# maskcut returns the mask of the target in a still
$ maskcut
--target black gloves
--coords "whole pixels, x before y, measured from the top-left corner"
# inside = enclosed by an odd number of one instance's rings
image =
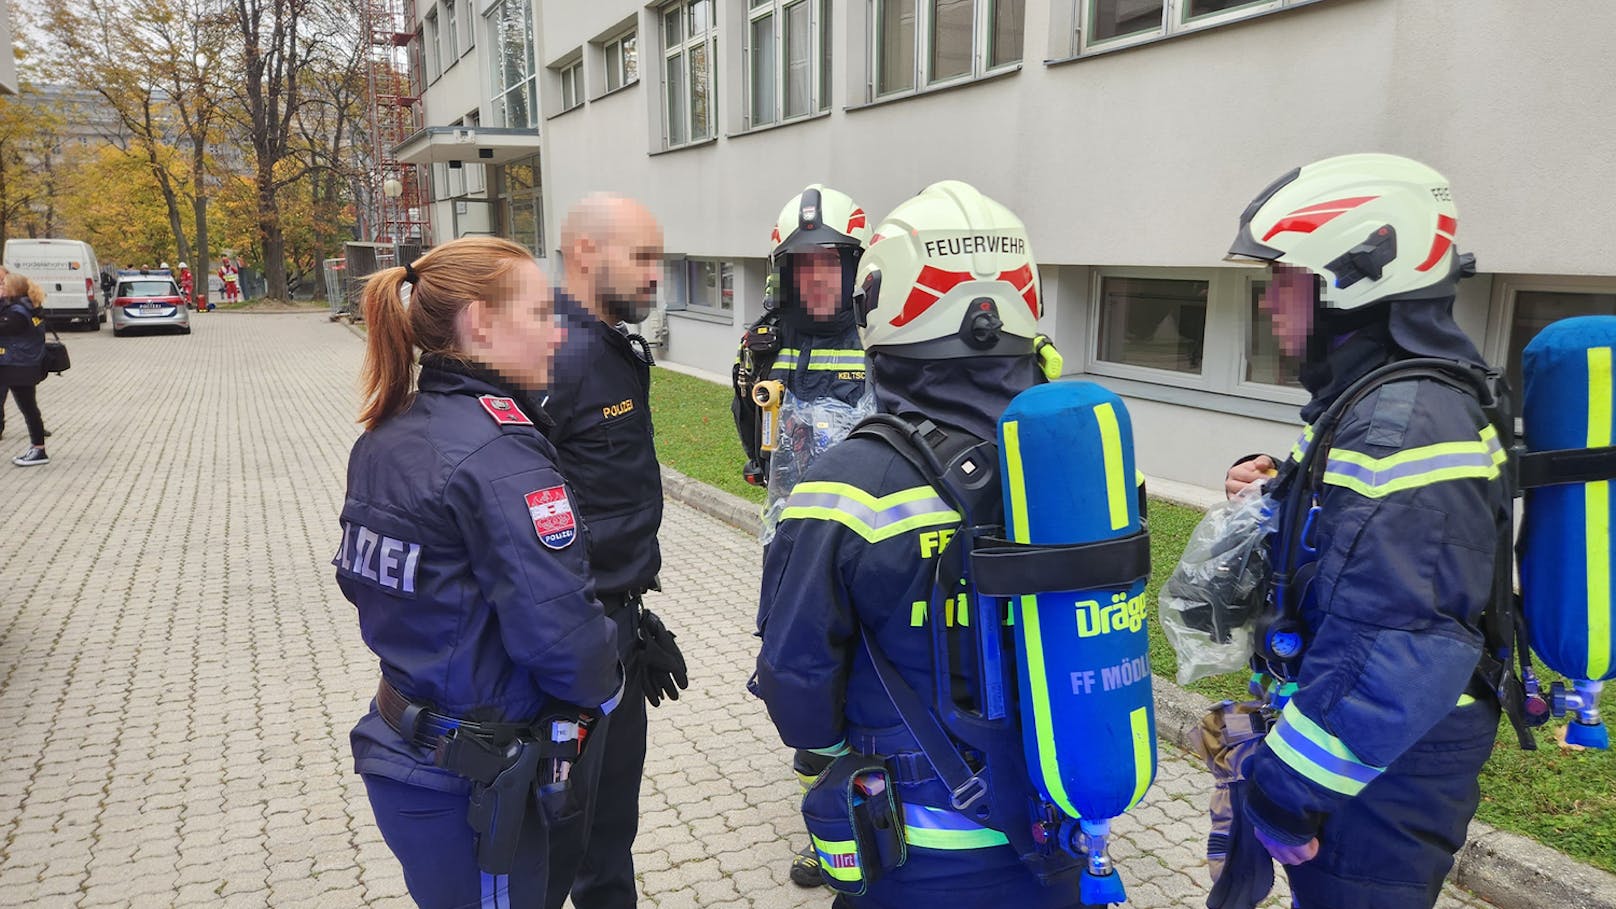
[[[659,706],[664,696],[674,700],[679,699],[679,691],[688,688],[686,663],[676,643],[676,637],[653,612],[646,610],[641,613],[639,624],[639,637],[642,661],[642,677],[645,696],[652,706]]]

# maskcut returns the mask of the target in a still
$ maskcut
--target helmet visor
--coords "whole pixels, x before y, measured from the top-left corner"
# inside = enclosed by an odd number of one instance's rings
[[[1320,278],[1308,269],[1281,263],[1271,265],[1269,280],[1259,296],[1253,326],[1254,334],[1266,333],[1269,337],[1255,339],[1259,348],[1269,346],[1285,358],[1297,358],[1305,354],[1320,297]]]

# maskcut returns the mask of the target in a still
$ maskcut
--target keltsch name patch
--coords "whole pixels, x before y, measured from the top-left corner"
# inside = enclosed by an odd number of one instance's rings
[[[480,403],[498,425],[534,425],[531,419],[519,408],[512,398],[489,395],[479,396]]]
[[[577,524],[572,504],[564,486],[557,485],[531,492],[526,495],[526,503],[540,542],[545,546],[554,550],[560,550],[571,544],[576,537]]]

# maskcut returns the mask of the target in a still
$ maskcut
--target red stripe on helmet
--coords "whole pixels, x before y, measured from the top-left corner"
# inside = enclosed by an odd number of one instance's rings
[[[781,242],[781,238],[778,226],[775,226],[771,232],[771,243],[777,245]]]
[[[899,314],[891,320],[890,324],[895,327],[902,327],[921,315],[953,288],[972,279],[971,273],[947,271],[930,266],[924,266]]]
[[[1436,232],[1428,257],[1415,269],[1422,272],[1429,270],[1442,260],[1453,245],[1456,236],[1458,223],[1456,219],[1445,215],[1438,215],[1437,234]]]
[[[1342,214],[1365,203],[1379,198],[1377,195],[1376,196],[1351,197],[1313,205],[1296,210],[1282,218],[1265,233],[1261,242],[1266,242],[1277,234],[1284,232],[1310,233]]]
[[[865,212],[860,208],[855,208],[850,217],[847,228],[847,232],[850,233],[856,229],[867,227],[867,220]]]
[[[1011,283],[1027,303],[1035,318],[1039,316],[1036,288],[1031,267],[1029,263],[1015,270],[1002,272],[999,276],[1000,280]]]

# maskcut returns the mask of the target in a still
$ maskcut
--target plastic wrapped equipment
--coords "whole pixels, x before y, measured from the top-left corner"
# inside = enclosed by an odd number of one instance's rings
[[[779,446],[770,454],[768,484],[762,519],[761,541],[766,544],[771,541],[786,499],[815,459],[834,444],[844,439],[859,422],[875,412],[874,396],[867,384],[864,392],[856,403],[851,405],[833,397],[823,397],[810,400],[799,399],[788,391],[784,394],[779,413]]]
[[[1274,500],[1264,494],[1260,485],[1254,484],[1235,497],[1210,509],[1191,535],[1186,550],[1160,592],[1159,613],[1165,635],[1178,656],[1177,682],[1184,684],[1213,675],[1246,668],[1254,652],[1253,626],[1261,608],[1271,567],[1266,543],[1276,521]]]

